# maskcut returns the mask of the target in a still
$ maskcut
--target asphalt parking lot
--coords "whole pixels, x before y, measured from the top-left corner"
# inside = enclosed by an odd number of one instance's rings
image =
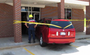
[[[35,45],[23,47],[14,48],[12,49],[8,49],[0,50],[0,55],[77,55],[75,54],[84,55],[89,55],[90,53],[90,39],[83,39],[81,40],[76,40],[76,42],[71,44],[72,45],[51,45],[51,44],[45,47],[41,47],[40,45]]]

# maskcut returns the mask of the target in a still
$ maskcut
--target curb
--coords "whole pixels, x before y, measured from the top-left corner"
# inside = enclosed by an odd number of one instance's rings
[[[39,43],[36,43],[34,44],[22,45],[17,46],[5,47],[0,48],[0,50],[10,49],[22,47],[30,46],[39,45]]]
[[[5,47],[0,48],[0,50],[10,49],[22,47],[30,46],[39,45],[39,43],[34,43],[36,44],[32,44],[22,45],[17,46]],[[84,37],[82,38],[78,38],[75,40],[79,40],[86,39],[90,38],[90,37],[85,37],[87,38]]]
[[[90,38],[90,37],[84,37],[82,38],[76,38],[76,40],[79,40],[86,39]]]

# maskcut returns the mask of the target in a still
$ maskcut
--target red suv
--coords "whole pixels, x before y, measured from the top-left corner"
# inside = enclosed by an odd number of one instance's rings
[[[46,25],[38,25],[35,32],[36,32],[36,37],[38,37],[40,42],[40,44],[42,47],[46,45],[47,43],[50,44],[54,44],[52,43],[59,44],[69,44],[73,42],[75,42],[75,29],[72,24],[69,20],[61,19],[52,19],[54,20],[49,19],[46,19],[38,21],[41,23],[47,23],[57,25],[62,27],[63,28],[54,27],[56,26]],[[70,24],[71,24],[71,25],[70,26]],[[66,27],[66,28],[65,29],[65,27]]]

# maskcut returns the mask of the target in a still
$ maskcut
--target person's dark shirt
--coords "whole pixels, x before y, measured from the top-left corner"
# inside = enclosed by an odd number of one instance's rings
[[[30,30],[35,30],[34,26],[36,25],[34,24],[28,23],[29,29]],[[32,22],[37,22],[33,19],[30,19],[27,21]]]

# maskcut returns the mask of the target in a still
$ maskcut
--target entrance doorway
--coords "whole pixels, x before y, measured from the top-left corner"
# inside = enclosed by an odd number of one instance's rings
[[[34,20],[39,21],[40,17],[39,19],[40,14],[35,12],[33,12],[32,15],[33,15],[33,19],[36,19]]]
[[[28,18],[31,13],[33,15],[33,19],[37,20],[36,21],[40,20],[40,8],[36,7],[26,7],[22,6],[21,8],[21,12],[27,12],[27,16],[28,14],[27,19],[28,20],[30,18]]]
[[[27,21],[27,18],[28,12],[21,12],[21,21]],[[22,24],[22,34],[25,35],[23,34],[28,34],[27,29],[27,28],[23,22]]]
[[[37,22],[40,18],[40,8],[36,7],[26,7],[22,6],[21,9],[21,17],[22,21],[25,21],[29,20],[29,15],[32,14],[33,16],[33,20],[34,18]],[[22,35],[27,35],[28,34],[28,30],[24,23],[22,23]]]

